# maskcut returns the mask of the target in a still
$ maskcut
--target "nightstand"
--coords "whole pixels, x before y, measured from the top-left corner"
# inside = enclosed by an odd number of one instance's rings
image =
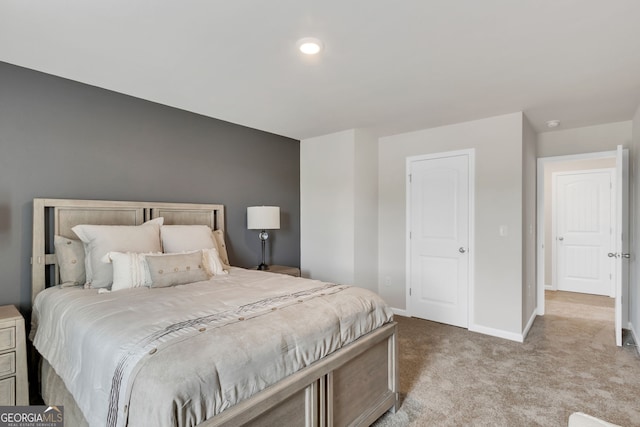
[[[14,405],[23,406],[29,405],[27,368],[26,355],[25,328],[24,319],[16,308],[12,305],[0,306],[0,406],[10,406]]]
[[[264,271],[274,273],[284,274],[296,277],[300,277],[301,276],[301,272],[299,268],[295,267],[286,266],[278,265],[270,265],[268,270],[264,270]]]

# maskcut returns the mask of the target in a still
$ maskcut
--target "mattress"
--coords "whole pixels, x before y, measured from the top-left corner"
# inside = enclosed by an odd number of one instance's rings
[[[32,334],[34,345],[62,381],[90,426],[148,426],[173,426],[194,425],[206,420],[392,320],[391,310],[376,294],[364,289],[269,273],[232,268],[229,275],[216,276],[208,281],[166,288],[138,288],[106,293],[86,289],[53,287],[39,293],[34,303]]]

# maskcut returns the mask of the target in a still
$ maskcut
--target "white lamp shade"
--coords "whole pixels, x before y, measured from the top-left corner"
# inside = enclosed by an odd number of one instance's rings
[[[257,229],[261,230],[276,229],[280,229],[280,208],[276,206],[256,206],[247,208],[247,225],[248,229]]]

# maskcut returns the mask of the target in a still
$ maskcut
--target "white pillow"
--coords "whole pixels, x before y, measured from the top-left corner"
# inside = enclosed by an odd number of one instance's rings
[[[182,252],[213,248],[215,247],[215,243],[213,239],[211,229],[205,225],[167,225],[161,227],[160,231],[164,253],[178,253]]]
[[[86,278],[86,286],[92,288],[108,288],[113,283],[113,269],[111,265],[102,262],[102,258],[109,252],[134,252],[138,253],[161,252],[160,227],[163,223],[163,218],[159,217],[137,226],[103,225],[76,225],[72,229],[84,244],[85,252]]]
[[[110,252],[101,259],[105,263],[112,263],[113,269],[113,282],[111,288],[112,291],[146,286],[147,287],[151,285],[151,278],[148,267],[146,262],[145,255],[150,255],[154,253]]]
[[[206,270],[209,275],[223,275],[229,273],[225,269],[218,252],[216,248],[211,248],[207,249],[203,249],[203,263]]]

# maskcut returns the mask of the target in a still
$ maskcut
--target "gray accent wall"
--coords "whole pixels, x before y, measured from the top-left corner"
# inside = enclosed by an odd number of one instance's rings
[[[231,263],[238,266],[251,266],[260,263],[260,246],[256,230],[246,230],[246,207],[254,205],[276,205],[281,207],[281,229],[270,233],[268,263],[296,266],[300,265],[300,240],[299,141],[218,120],[0,62],[0,304],[16,304],[24,311],[30,309],[31,289],[30,257],[32,233],[32,201],[35,197],[173,202],[220,203],[226,206],[226,238]],[[214,93],[202,95],[215,97]]]

